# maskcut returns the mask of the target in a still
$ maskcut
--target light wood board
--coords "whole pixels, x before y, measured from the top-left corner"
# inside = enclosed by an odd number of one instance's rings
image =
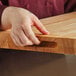
[[[49,32],[50,32],[50,35],[42,35],[37,29],[33,28],[34,32],[35,32],[37,37],[38,37],[41,42],[41,44],[39,45],[27,46],[23,47],[19,47],[14,44],[10,36],[10,30],[5,31],[1,31],[0,34],[0,48],[9,49],[13,49],[22,50],[27,51],[25,50],[30,51],[35,51],[44,52],[55,53],[70,54],[76,54],[76,12],[72,12],[72,13],[65,14],[53,17],[45,18],[46,19],[41,19],[41,21]]]

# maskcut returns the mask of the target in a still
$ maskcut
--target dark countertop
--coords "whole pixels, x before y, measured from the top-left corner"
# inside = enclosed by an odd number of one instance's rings
[[[9,51],[5,50],[0,50],[0,76],[76,76],[76,56],[74,55],[66,55],[60,54],[46,53],[34,52],[24,51],[26,52],[22,51],[18,51],[12,50],[14,51],[8,50]]]

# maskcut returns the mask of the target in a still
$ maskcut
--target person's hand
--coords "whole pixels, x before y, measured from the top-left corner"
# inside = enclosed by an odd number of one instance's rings
[[[32,30],[32,26],[35,26],[40,32],[44,34],[48,34],[48,32],[40,21],[35,15],[28,11],[22,8],[14,7],[7,7],[4,11],[2,15],[2,26],[4,30],[7,29],[11,28],[11,36],[14,42],[17,46],[23,46],[37,44],[37,46],[40,42],[37,38]]]

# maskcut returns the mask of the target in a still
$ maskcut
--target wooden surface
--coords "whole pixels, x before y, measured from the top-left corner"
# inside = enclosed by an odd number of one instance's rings
[[[41,42],[41,44],[37,46],[37,45],[30,46],[20,47],[15,46],[15,45],[12,40],[10,36],[10,31],[6,31],[0,32],[0,48],[15,49],[21,50],[25,50],[26,52],[26,50],[33,51],[48,52],[56,53],[71,54],[76,54],[76,12],[72,12],[72,13],[62,15],[53,17],[46,18],[41,20],[41,21],[45,26],[50,33],[50,35],[41,35],[39,31],[36,30],[38,29],[33,28],[34,32],[38,35],[37,36]]]

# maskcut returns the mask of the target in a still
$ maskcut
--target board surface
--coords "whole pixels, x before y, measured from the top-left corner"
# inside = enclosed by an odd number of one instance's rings
[[[27,51],[25,50],[29,51],[27,50],[32,51],[47,52],[57,53],[70,54],[76,54],[76,12],[72,12],[72,13],[65,14],[53,17],[45,18],[46,19],[41,19],[41,21],[49,32],[50,32],[50,35],[42,35],[37,29],[33,28],[34,31],[41,42],[41,44],[39,45],[27,46],[23,47],[19,47],[15,46],[15,45],[12,40],[10,36],[10,32],[9,30],[7,31],[1,31],[0,34],[0,48],[11,49],[15,49],[22,50]]]

